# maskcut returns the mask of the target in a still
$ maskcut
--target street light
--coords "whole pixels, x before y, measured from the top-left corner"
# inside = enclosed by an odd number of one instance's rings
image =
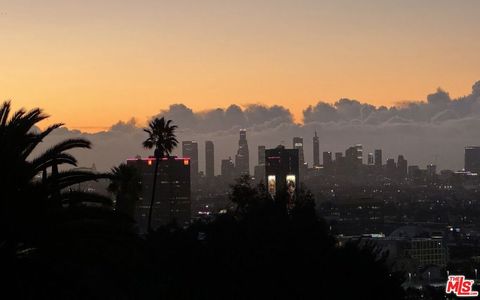
[[[475,274],[475,280],[477,280],[478,271],[476,267],[474,270]]]

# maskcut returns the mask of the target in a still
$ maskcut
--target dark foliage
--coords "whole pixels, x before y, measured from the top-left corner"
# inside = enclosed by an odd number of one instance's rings
[[[401,274],[390,273],[385,263],[385,256],[373,245],[348,244],[344,247],[337,247],[324,222],[316,217],[312,199],[308,192],[299,192],[295,208],[289,212],[285,209],[284,200],[269,198],[263,186],[253,189],[245,178],[241,178],[232,188],[232,201],[238,205],[234,212],[220,215],[212,222],[197,222],[185,230],[172,226],[164,228],[149,236],[148,242],[154,267],[151,271],[156,283],[162,283],[154,296],[165,299],[403,299],[404,294],[400,284],[404,281]]]
[[[154,118],[144,130],[148,135],[147,139],[143,142],[143,146],[147,149],[154,149],[154,155],[155,159],[154,172],[152,187],[152,191],[149,214],[148,217],[148,231],[152,232],[152,215],[154,207],[157,184],[157,176],[159,164],[159,160],[165,156],[169,156],[174,149],[179,144],[175,134],[177,126],[172,124],[172,120],[166,120],[163,118]]]

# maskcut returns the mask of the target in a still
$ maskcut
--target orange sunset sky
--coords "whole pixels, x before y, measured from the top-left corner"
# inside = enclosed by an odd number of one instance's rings
[[[122,1],[23,0],[7,1],[0,0],[0,94],[2,99],[12,99],[15,107],[43,107],[52,117],[49,122],[65,122],[69,128],[94,131],[134,117],[142,124],[151,116],[174,103],[183,103],[196,111],[236,104],[261,103],[269,105],[279,104],[289,108],[300,123],[302,110],[320,100],[333,103],[343,96],[377,105],[390,105],[407,100],[421,100],[440,86],[456,97],[469,93],[473,83],[480,79],[480,21],[478,17],[480,0],[337,0],[333,1],[283,0],[232,1],[228,0]]]

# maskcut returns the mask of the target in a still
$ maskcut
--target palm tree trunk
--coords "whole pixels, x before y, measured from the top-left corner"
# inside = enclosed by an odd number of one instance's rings
[[[156,156],[155,161],[154,174],[153,179],[152,194],[149,212],[148,221],[148,232],[152,232],[152,215],[155,198],[156,185],[158,168],[160,159],[157,157]]]

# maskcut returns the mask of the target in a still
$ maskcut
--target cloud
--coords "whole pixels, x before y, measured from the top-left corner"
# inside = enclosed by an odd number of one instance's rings
[[[163,110],[155,116],[163,116],[174,121],[183,130],[191,130],[195,132],[205,133],[215,131],[220,131],[229,130],[233,128],[246,128],[268,124],[272,126],[285,122],[292,123],[292,116],[289,110],[280,106],[273,106],[269,107],[258,104],[247,105],[244,109],[237,105],[231,105],[225,109],[221,108],[194,113],[191,109],[182,104],[173,104],[167,110]]]
[[[312,138],[315,131],[319,134],[321,151],[343,152],[350,145],[359,143],[363,144],[365,153],[371,152],[378,147],[384,149],[384,158],[395,158],[400,154],[404,154],[411,164],[419,164],[422,168],[428,163],[436,163],[440,168],[459,169],[463,167],[463,147],[480,143],[480,81],[473,85],[471,94],[453,100],[446,91],[439,89],[426,97],[425,101],[406,102],[390,107],[381,106],[377,107],[351,99],[341,99],[334,103],[319,102],[306,108],[303,112],[304,125],[295,124],[289,110],[281,106],[268,106],[257,104],[244,106],[232,105],[228,107],[196,112],[183,104],[173,104],[168,109],[160,111],[156,116],[165,116],[179,126],[178,135],[179,140],[196,140],[199,144],[200,171],[204,169],[204,141],[214,140],[216,169],[218,174],[221,159],[235,155],[238,145],[238,130],[247,127],[252,170],[257,161],[257,145],[272,147],[282,143],[291,148],[293,136],[304,136],[306,162],[312,163]],[[93,151],[83,150],[75,152],[82,166],[91,166],[94,162],[99,170],[106,170],[130,157],[137,155],[147,156],[150,152],[142,148],[141,143],[147,137],[135,119],[124,122],[120,121],[105,131],[96,133],[85,133],[65,128],[54,131],[41,148],[45,148],[54,142],[73,137],[85,137],[93,142]],[[181,147],[174,152],[181,155]]]

